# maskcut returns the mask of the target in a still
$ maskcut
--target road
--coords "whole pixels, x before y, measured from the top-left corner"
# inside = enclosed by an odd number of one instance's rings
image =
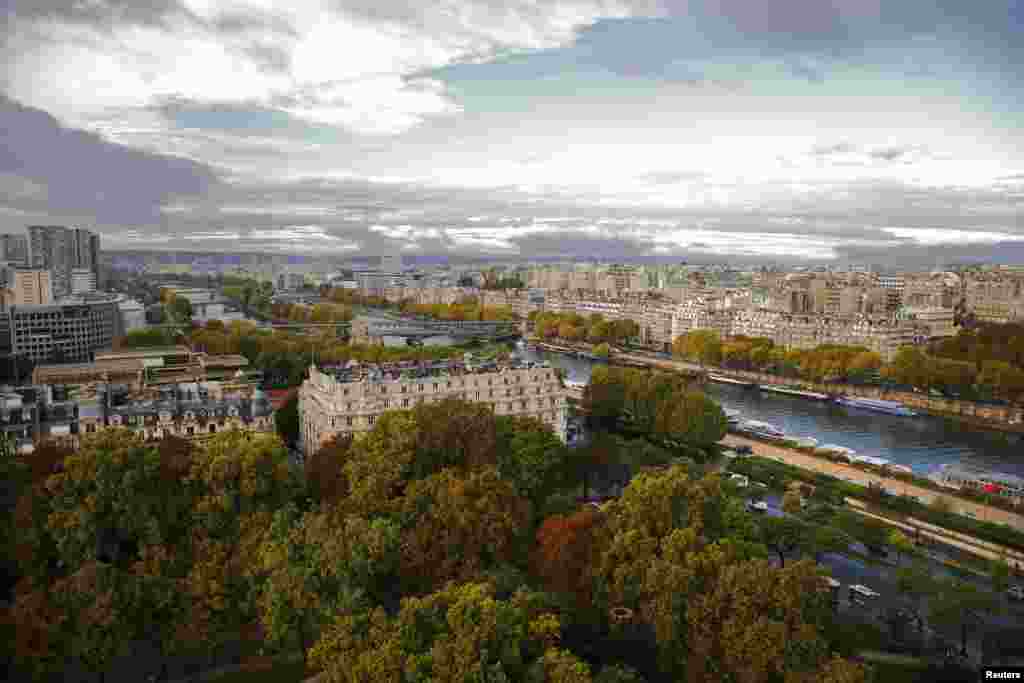
[[[828,553],[819,558],[822,565],[828,567],[833,578],[841,582],[839,610],[845,615],[881,622],[890,609],[904,609],[916,613],[917,605],[900,590],[897,579],[898,567],[895,562],[866,563],[860,559],[839,554]],[[987,631],[1015,628],[1020,629],[1024,623],[1024,604],[1009,599],[1004,594],[999,598],[1006,615],[989,617],[986,626]],[[848,586],[855,584],[864,585],[879,593],[879,597],[868,604],[862,606],[851,604],[848,598]],[[925,556],[931,576],[946,578],[953,576],[938,559]],[[769,507],[768,514],[775,516],[786,516],[780,508],[781,502],[779,495],[768,493],[762,497]],[[960,640],[960,632],[955,628],[944,628],[937,631],[947,641],[958,644]],[[966,579],[983,590],[991,590],[990,584],[980,576]],[[969,644],[970,653],[975,660],[980,656],[978,639],[971,635],[975,642]],[[866,555],[869,551],[857,543],[852,549],[858,553]],[[926,624],[924,633],[935,635]]]
[[[937,498],[943,498],[950,503],[954,511],[962,514],[966,512],[980,520],[1005,524],[1024,531],[1024,517],[1019,514],[977,503],[941,493],[896,479],[881,476],[847,465],[832,462],[783,447],[765,443],[728,433],[721,442],[726,446],[749,445],[755,454],[772,457],[804,469],[820,472],[866,486],[871,483],[879,484],[902,495],[916,496],[923,504],[929,504]],[[1006,551],[1010,556],[1013,551]]]

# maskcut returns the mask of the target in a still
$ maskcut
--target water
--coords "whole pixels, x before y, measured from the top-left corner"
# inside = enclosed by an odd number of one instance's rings
[[[706,392],[726,408],[737,410],[743,418],[768,422],[795,436],[812,436],[823,444],[835,444],[855,449],[858,454],[884,458],[894,463],[909,466],[918,474],[928,474],[945,464],[954,463],[976,466],[993,471],[1024,476],[1024,440],[1021,436],[973,428],[954,421],[930,416],[900,417],[846,408],[832,404],[709,382]],[[587,382],[594,362],[554,353],[520,348],[519,354],[530,360],[548,360],[554,366],[565,369],[567,378]]]

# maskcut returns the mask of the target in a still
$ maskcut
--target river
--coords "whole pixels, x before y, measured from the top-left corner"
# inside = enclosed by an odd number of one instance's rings
[[[860,454],[884,458],[894,463],[909,466],[918,474],[928,474],[945,464],[954,463],[975,466],[994,471],[1024,476],[1024,440],[1021,436],[980,429],[950,420],[931,416],[899,417],[845,408],[837,405],[726,385],[708,383],[706,392],[724,407],[739,411],[743,418],[768,422],[795,436],[812,436],[824,444],[835,444],[852,448]],[[571,380],[588,381],[593,362],[556,353],[520,348],[518,354],[530,360],[548,360],[553,365],[564,369]]]

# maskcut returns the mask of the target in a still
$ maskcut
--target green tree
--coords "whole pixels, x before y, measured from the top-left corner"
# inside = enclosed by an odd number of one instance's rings
[[[276,431],[284,443],[293,448],[298,441],[300,428],[300,419],[298,411],[298,393],[294,391],[288,395],[283,405],[274,413]]]
[[[567,458],[566,447],[548,425],[532,417],[495,416],[497,453],[496,458],[497,468],[501,478],[512,483],[518,495],[531,503],[533,512],[539,511],[545,499],[564,483],[567,473]]]
[[[193,308],[191,302],[186,298],[179,296],[174,296],[170,303],[170,312],[175,320],[181,324],[187,324],[191,323],[193,312]]]
[[[807,525],[791,517],[776,517],[771,516],[763,518],[761,526],[762,542],[778,557],[780,566],[785,567],[786,555],[792,555],[803,549],[807,548],[810,531]]]

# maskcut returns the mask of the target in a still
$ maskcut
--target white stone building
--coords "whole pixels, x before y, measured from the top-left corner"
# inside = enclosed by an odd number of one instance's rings
[[[416,365],[396,365],[358,368],[331,374],[313,367],[299,391],[300,445],[304,453],[310,454],[337,434],[366,432],[371,430],[377,418],[388,410],[412,409],[417,404],[454,398],[490,404],[496,415],[519,415],[536,417],[550,426],[563,441],[566,437],[567,417],[567,391],[554,369],[547,367],[517,367],[509,366],[470,370],[458,364],[437,364],[428,370],[421,370]]]

